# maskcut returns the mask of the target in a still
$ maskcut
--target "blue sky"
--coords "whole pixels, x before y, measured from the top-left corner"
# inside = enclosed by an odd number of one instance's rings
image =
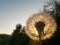
[[[16,24],[20,23],[24,26],[26,24],[26,20],[31,16],[36,13],[43,10],[43,6],[46,2],[48,0],[0,0],[0,34],[3,33],[7,34],[11,34],[12,33],[14,28],[15,28]]]

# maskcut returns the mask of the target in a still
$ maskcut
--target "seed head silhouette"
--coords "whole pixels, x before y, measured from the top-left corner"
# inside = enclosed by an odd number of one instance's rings
[[[25,31],[28,36],[32,39],[34,40],[38,40],[38,42],[40,37],[42,41],[43,40],[48,39],[52,37],[56,30],[56,26],[57,27],[55,19],[50,15],[46,13],[37,13],[39,14],[34,14],[33,16],[28,19],[25,27]]]

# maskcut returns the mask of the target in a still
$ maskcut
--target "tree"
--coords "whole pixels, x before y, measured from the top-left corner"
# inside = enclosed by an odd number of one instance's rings
[[[8,42],[10,38],[10,35],[4,34],[0,34],[0,45],[8,45]]]
[[[23,29],[21,24],[17,24],[16,27],[16,28],[13,32],[10,39],[9,44],[10,45],[28,45],[29,43],[29,37],[25,34],[24,30],[25,30],[24,26]]]
[[[44,5],[43,11],[46,13],[52,14],[52,15],[56,17],[56,16],[60,16],[60,15],[58,15],[56,14],[60,14],[59,11],[60,13],[60,2],[59,2],[56,0],[52,0],[46,5]]]
[[[52,45],[59,45],[60,43],[60,35],[59,37],[60,33],[60,2],[59,2],[56,0],[51,0],[51,2],[50,2],[46,5],[44,5],[44,10],[42,10],[46,13],[49,13],[52,17],[53,15],[53,17],[56,21],[57,27],[56,31],[54,35],[50,40],[45,40],[48,41],[49,44]],[[46,44],[47,44],[47,43],[46,42]]]

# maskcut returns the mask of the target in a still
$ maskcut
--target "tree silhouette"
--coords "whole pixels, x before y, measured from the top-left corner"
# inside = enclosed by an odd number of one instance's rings
[[[9,42],[9,45],[28,45],[29,43],[29,37],[25,34],[24,29],[25,31],[24,27],[22,30],[22,25],[21,24],[17,24],[16,27],[16,28],[13,32]]]
[[[10,35],[4,34],[0,34],[0,45],[8,45],[8,40],[9,42]]]
[[[55,18],[57,24],[57,28],[55,33],[53,37],[51,39],[47,40],[44,41],[44,44],[47,45],[60,45],[60,35],[59,37],[60,33],[60,2],[59,2],[56,0],[52,0],[51,2],[46,5],[44,5],[44,10],[42,10],[46,13],[48,13],[52,16],[54,17],[52,18]],[[49,7],[50,7],[50,8],[49,9]]]
[[[56,0],[52,0],[46,5],[44,5],[43,12],[48,13],[54,16],[54,17],[59,16],[60,16],[60,12],[59,14],[60,10],[60,0],[59,2]]]

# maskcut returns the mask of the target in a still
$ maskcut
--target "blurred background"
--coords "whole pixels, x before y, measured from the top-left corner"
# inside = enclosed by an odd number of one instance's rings
[[[0,0],[0,45],[26,45],[24,44],[29,45],[37,45],[35,41],[32,40],[25,34],[24,29],[25,31],[24,27],[26,24],[27,19],[34,14],[41,12],[43,12],[47,13],[52,14],[55,19],[58,26],[56,27],[58,27],[57,30],[60,30],[60,20],[59,22],[60,18],[60,0]],[[55,36],[51,39],[43,41],[44,42],[43,45],[50,45],[48,44],[53,45],[55,44],[53,43],[56,43],[56,45],[59,45],[60,39],[60,35],[59,37],[60,31],[57,31],[56,34],[53,34],[57,36]],[[21,24],[22,27],[19,29],[20,28],[16,28],[17,23],[18,24]],[[28,40],[28,44],[27,42]],[[54,42],[55,40],[56,42]]]

